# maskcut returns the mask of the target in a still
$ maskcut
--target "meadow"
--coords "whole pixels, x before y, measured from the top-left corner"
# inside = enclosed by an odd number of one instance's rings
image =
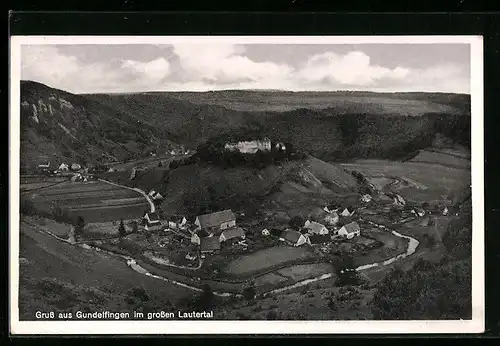
[[[30,199],[34,204],[36,209],[46,212],[51,212],[54,207],[67,208],[71,217],[82,216],[86,223],[134,219],[142,216],[145,210],[149,210],[149,205],[145,198],[138,192],[116,186],[100,181],[92,181],[90,182],[64,182],[28,193],[24,197]]]

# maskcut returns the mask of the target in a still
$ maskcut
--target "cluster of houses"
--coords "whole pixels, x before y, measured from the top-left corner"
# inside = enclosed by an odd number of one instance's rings
[[[205,254],[214,253],[221,249],[222,243],[231,244],[235,242],[242,242],[245,238],[245,233],[241,227],[237,227],[235,214],[230,209],[197,216],[192,222],[188,221],[185,216],[172,216],[167,220],[169,229],[176,231],[182,231],[186,234],[189,234],[191,243],[198,245],[202,258]],[[157,213],[147,213],[144,218],[144,228],[147,230],[158,230],[168,228],[161,221]]]
[[[238,244],[246,246],[245,240],[246,236],[244,230],[236,225],[236,215],[229,209],[197,216],[194,220],[189,220],[183,216],[172,216],[163,222],[157,213],[146,213],[143,222],[144,228],[149,231],[168,229],[175,232],[180,232],[190,238],[190,242],[198,246],[202,259],[205,255],[220,251],[223,244]],[[354,208],[348,207],[341,209],[331,205],[325,207],[322,212],[326,214],[323,219],[326,226],[317,220],[306,220],[303,226],[298,230],[287,228],[283,230],[274,229],[270,230],[266,229],[262,231],[262,236],[273,236],[291,246],[311,245],[329,242],[334,238],[351,239],[360,235],[360,225],[356,222],[349,222],[339,227],[337,225],[341,217],[348,217],[354,215]]]
[[[62,175],[66,175],[71,176],[71,181],[74,182],[80,181],[85,182],[89,180],[93,179],[93,176],[89,174],[89,169],[85,168],[81,165],[77,163],[67,164],[63,162],[53,168],[50,162],[40,164],[36,167],[40,173],[49,174]]]
[[[274,229],[272,230],[264,229],[262,232],[263,235],[272,235],[292,246],[300,246],[305,244],[312,245],[326,243],[334,239],[352,239],[357,236],[360,236],[361,229],[358,223],[354,221],[346,223],[339,227],[340,217],[349,217],[354,215],[355,211],[353,207],[349,207],[341,208],[335,205],[327,205],[320,212],[320,216],[313,217],[305,221],[303,225],[299,230],[295,230],[288,228],[283,231]]]

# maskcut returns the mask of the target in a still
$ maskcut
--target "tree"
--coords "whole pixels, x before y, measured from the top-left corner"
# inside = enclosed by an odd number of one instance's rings
[[[162,167],[163,165],[162,166],[162,161],[159,161],[158,166],[158,167]]]
[[[84,230],[85,225],[85,221],[82,216],[77,216],[74,223],[75,235],[75,237],[81,236]]]
[[[337,276],[337,284],[338,286],[359,284],[360,279],[355,269],[354,259],[350,253],[346,252],[342,252],[333,263],[335,272]]]
[[[295,216],[291,218],[289,222],[290,227],[295,228],[293,229],[298,229],[304,225],[304,221],[302,217],[298,216]]]
[[[27,215],[34,215],[36,211],[35,206],[32,200],[25,198],[21,198],[20,209],[21,213]]]
[[[201,295],[200,295],[195,303],[195,307],[201,310],[205,310],[211,308],[213,304],[214,296],[212,289],[208,284],[204,284],[203,286]]]
[[[126,235],[126,231],[123,220],[121,220],[120,223],[118,230],[119,235],[122,237],[124,237]]]
[[[132,233],[137,233],[138,231],[138,225],[137,221],[133,221],[132,226]]]
[[[252,285],[245,288],[244,289],[242,293],[244,298],[249,301],[254,299],[256,295],[256,291],[254,285]]]

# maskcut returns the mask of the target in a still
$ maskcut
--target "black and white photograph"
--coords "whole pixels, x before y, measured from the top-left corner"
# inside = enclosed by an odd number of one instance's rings
[[[361,36],[239,37],[15,36],[11,37],[10,189],[10,262],[11,332],[22,334],[80,333],[147,334],[404,333],[482,332],[484,328],[483,114],[482,38],[475,36]]]

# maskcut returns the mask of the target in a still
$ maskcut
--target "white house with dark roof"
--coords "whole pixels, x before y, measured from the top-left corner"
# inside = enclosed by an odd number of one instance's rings
[[[349,207],[344,208],[340,214],[342,216],[347,217],[351,216],[355,213],[355,209],[354,208],[349,206]]]
[[[146,213],[144,217],[144,226],[146,230],[156,230],[161,228],[161,222],[159,216],[156,212],[152,213]]]
[[[308,244],[309,240],[307,236],[302,234],[299,232],[291,230],[286,230],[282,232],[280,239],[293,246],[300,246],[304,244]]]
[[[351,239],[355,236],[360,236],[360,227],[358,223],[356,222],[351,222],[341,227],[337,234],[341,236],[345,236],[347,239]]]
[[[311,234],[325,235],[329,233],[329,230],[323,224],[313,221],[307,220],[304,225],[305,228],[308,229],[308,233]]]
[[[220,235],[218,240],[222,243],[223,242],[234,240],[242,240],[246,237],[244,232],[242,228],[238,227],[236,228],[228,229],[223,231]]]
[[[229,209],[213,213],[201,215],[197,217],[194,223],[197,226],[202,229],[206,229],[214,231],[220,231],[231,228],[236,226],[236,217],[232,211]]]
[[[172,215],[169,219],[168,222],[169,228],[175,229],[184,227],[186,225],[187,221],[187,219],[183,216]]]

